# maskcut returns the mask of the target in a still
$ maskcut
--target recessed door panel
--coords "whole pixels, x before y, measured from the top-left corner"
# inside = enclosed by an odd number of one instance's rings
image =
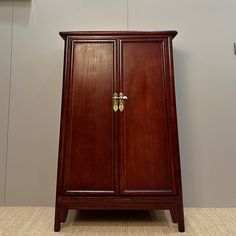
[[[167,95],[165,85],[168,76],[166,72],[167,62],[164,52],[167,41],[159,39],[158,40],[152,39],[125,39],[120,41],[120,59],[121,91],[129,98],[125,103],[125,109],[120,115],[120,151],[121,165],[120,169],[121,173],[121,194],[170,194],[174,192],[172,177],[173,177],[171,166],[173,161],[169,153],[170,148],[168,134],[168,114],[166,102]]]
[[[117,122],[114,116],[112,108],[112,97],[116,74],[115,68],[116,58],[116,45],[115,41],[107,41],[103,40],[97,41],[81,41],[73,41],[72,46],[73,48],[71,57],[72,65],[70,79],[71,77],[69,105],[71,104],[68,110],[68,117],[66,139],[69,147],[66,151],[66,163],[64,189],[65,194],[114,194],[117,188],[116,179],[116,150],[114,147],[114,139],[115,131],[114,124]]]

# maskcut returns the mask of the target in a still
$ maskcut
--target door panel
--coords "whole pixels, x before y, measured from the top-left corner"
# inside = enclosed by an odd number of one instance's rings
[[[170,194],[174,193],[172,169],[171,159],[169,153],[168,127],[167,124],[167,109],[165,96],[168,96],[165,89],[167,60],[163,57],[167,41],[163,40],[145,39],[123,39],[120,43],[120,57],[121,91],[129,98],[125,103],[124,113],[120,113],[120,151],[121,165],[120,169],[122,174],[121,179],[121,194]]]
[[[117,187],[116,172],[116,149],[114,146],[115,124],[117,120],[114,116],[112,108],[112,100],[113,88],[115,88],[115,83],[116,73],[115,69],[116,57],[116,42],[111,40],[89,41],[75,40],[72,44],[73,49],[71,59],[73,62],[71,70],[71,79],[69,104],[71,104],[68,111],[69,117],[66,137],[69,147],[66,151],[67,158],[65,172],[64,193],[69,194],[115,194]]]

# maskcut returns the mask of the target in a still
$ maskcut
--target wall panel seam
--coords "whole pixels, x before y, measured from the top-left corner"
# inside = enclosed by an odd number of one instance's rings
[[[12,16],[11,23],[11,35],[10,57],[10,65],[9,70],[10,68],[9,75],[9,82],[8,103],[8,107],[7,124],[7,130],[6,145],[6,149],[5,160],[6,158],[5,165],[5,178],[4,195],[4,201],[3,203],[5,207],[6,205],[6,201],[7,181],[8,162],[8,158],[9,142],[9,135],[10,119],[10,115],[11,97],[12,73],[13,52],[13,37],[14,19],[14,0],[12,0],[12,7],[11,18]]]

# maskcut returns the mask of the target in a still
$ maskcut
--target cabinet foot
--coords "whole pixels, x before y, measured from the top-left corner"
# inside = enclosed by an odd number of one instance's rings
[[[178,223],[177,211],[177,207],[174,207],[170,209],[170,212],[173,224],[174,223]]]
[[[185,232],[185,228],[184,223],[178,223],[178,231],[181,232]]]
[[[183,232],[185,231],[184,216],[183,207],[182,203],[180,204],[178,204],[177,207],[178,225],[178,228],[179,232]]]
[[[61,214],[61,219],[62,223],[66,222],[67,217],[68,213],[68,209],[64,207],[63,209],[62,207]]]
[[[54,230],[55,232],[59,232],[61,228],[61,210],[62,210],[61,206],[57,205],[56,204],[55,211],[55,217],[54,226]]]
[[[54,232],[59,232],[61,229],[61,223],[59,222],[55,222],[54,227]]]

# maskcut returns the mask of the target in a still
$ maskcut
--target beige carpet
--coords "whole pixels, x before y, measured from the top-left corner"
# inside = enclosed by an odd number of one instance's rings
[[[185,208],[185,215],[186,233],[178,233],[177,226],[178,225],[171,222],[169,211],[103,211],[82,211],[78,213],[75,211],[70,211],[66,223],[62,225],[62,230],[58,233],[53,233],[54,209],[52,208],[36,208],[30,207],[26,208],[12,207],[0,208],[0,236],[49,236],[53,235],[80,236],[132,236],[173,235],[199,235],[203,236],[207,235],[222,236],[236,236],[236,208]]]

